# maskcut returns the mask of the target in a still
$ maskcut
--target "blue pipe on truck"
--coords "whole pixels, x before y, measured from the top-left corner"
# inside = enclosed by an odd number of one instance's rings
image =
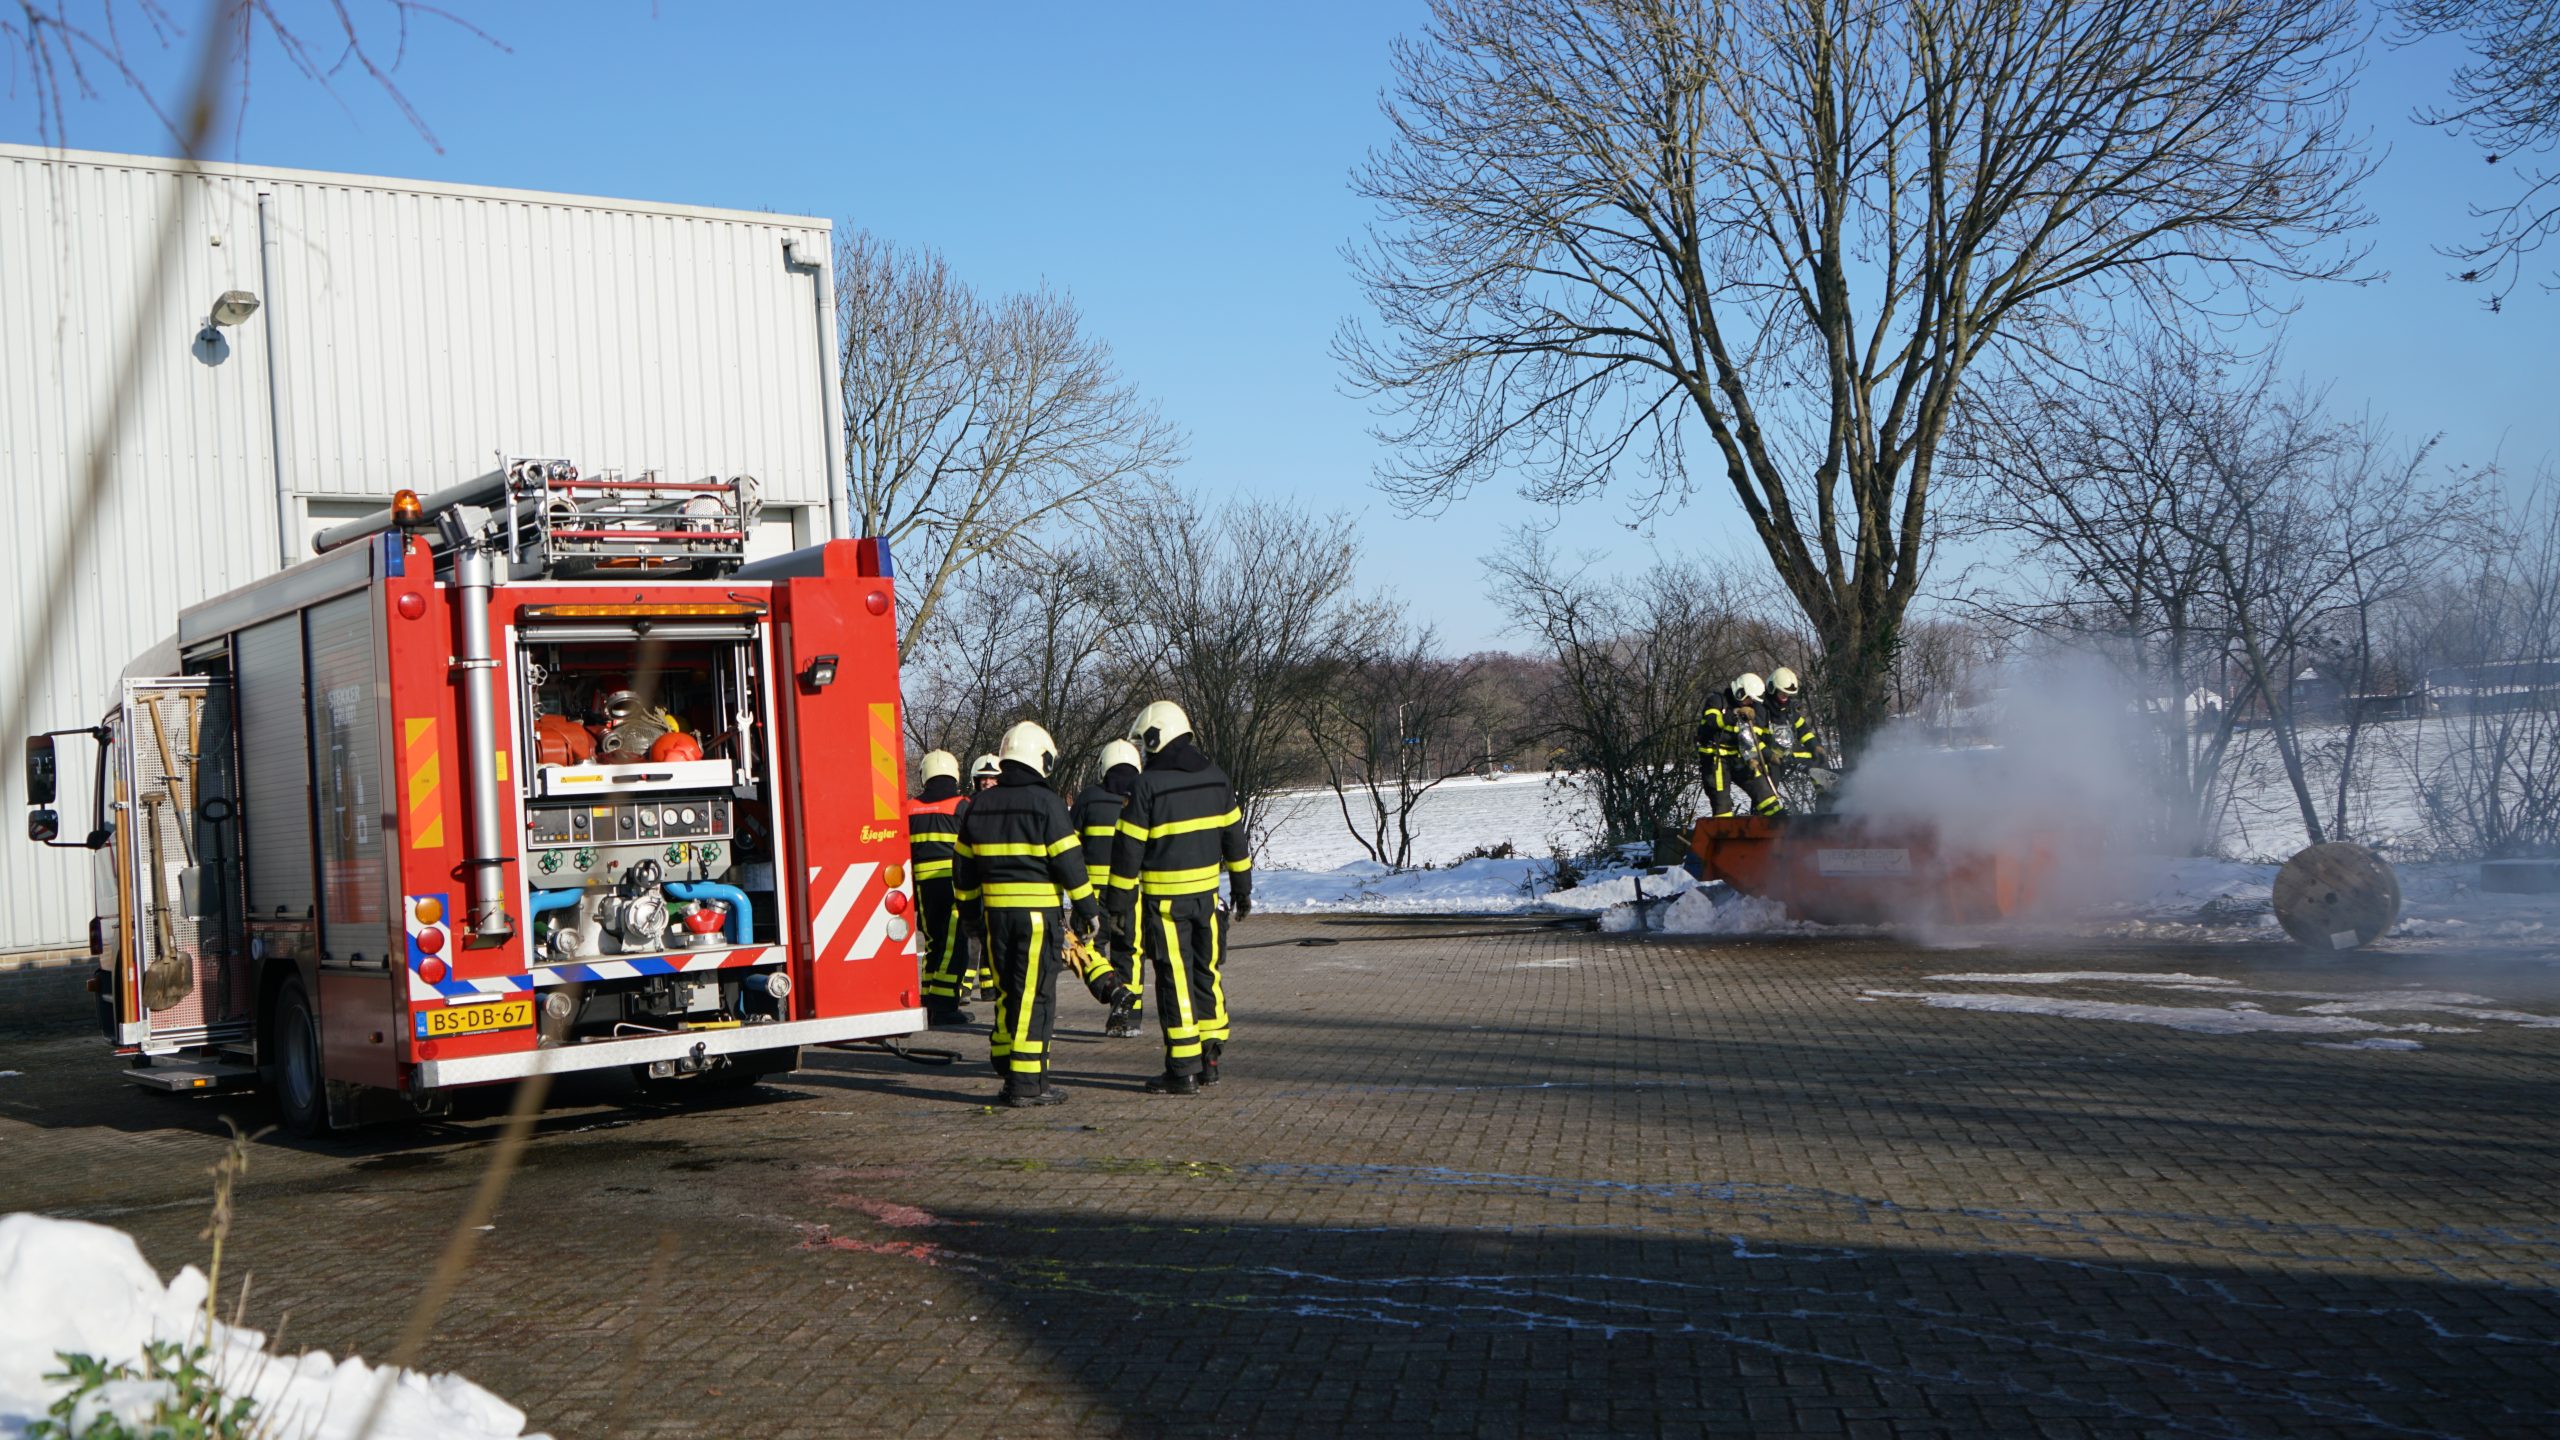
[[[529,919],[556,910],[575,906],[584,898],[586,891],[582,888],[562,889],[534,889],[530,894]]]
[[[745,944],[753,933],[753,906],[745,892],[735,886],[717,882],[668,882],[663,888],[675,899],[692,902],[714,900],[726,903],[730,908],[723,932],[733,944]]]

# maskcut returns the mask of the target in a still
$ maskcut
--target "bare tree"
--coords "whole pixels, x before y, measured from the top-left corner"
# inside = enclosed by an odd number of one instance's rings
[[[2420,108],[2420,122],[2473,138],[2490,166],[2506,163],[2516,189],[2506,202],[2472,207],[2472,218],[2485,222],[2478,240],[2442,249],[2463,266],[2458,280],[2488,286],[2487,307],[2497,311],[2520,277],[2528,257],[2560,231],[2560,169],[2551,168],[2547,158],[2560,140],[2560,5],[2551,0],[2399,0],[2395,7],[2409,40],[2431,35],[2458,35],[2471,46],[2472,58],[2453,76],[2451,104]]]
[[[1821,638],[1842,736],[1853,752],[1885,713],[1888,668],[1930,550],[1936,450],[1973,366],[1989,354],[2059,345],[2116,306],[2152,311],[2252,301],[2258,281],[2336,278],[2353,269],[2354,191],[2370,165],[2342,119],[2360,29],[2352,0],[1875,5],[1844,0],[1434,0],[1424,37],[1398,44],[1388,116],[1397,138],[1354,178],[1382,215],[1352,259],[1386,333],[1346,328],[1338,348],[1353,382],[1396,418],[1379,433],[1405,453],[1380,479],[1406,505],[1436,506],[1515,469],[1534,498],[1563,503],[1602,493],[1623,467],[1641,471],[1655,507],[1688,494],[1688,437],[1701,431],[1778,576]]]
[[[836,277],[848,481],[854,521],[861,533],[889,538],[901,566],[902,654],[914,647],[959,576],[990,556],[1023,556],[1042,527],[1088,520],[1127,508],[1169,474],[1179,458],[1180,436],[1118,371],[1107,346],[1085,332],[1081,314],[1067,297],[1045,289],[987,304],[932,251],[905,251],[859,230],[838,242]]]
[[[2493,858],[2560,854],[2560,487],[2549,477],[2491,527],[2472,564],[2452,582],[2433,587],[2408,610],[2434,663],[2426,680],[2431,712],[2412,732],[2409,756],[2429,834],[2441,854]]]
[[[1542,731],[1598,810],[1603,845],[1656,841],[1670,831],[1685,830],[1695,786],[1695,727],[1707,698],[1754,655],[1755,631],[1728,582],[1687,565],[1661,563],[1639,574],[1611,576],[1592,557],[1560,557],[1538,531],[1521,530],[1504,550],[1484,561],[1493,600],[1554,666],[1554,688],[1544,698]]]
[[[1329,685],[1312,688],[1302,701],[1308,735],[1349,834],[1371,859],[1400,871],[1413,865],[1416,812],[1423,798],[1447,780],[1479,768],[1483,762],[1473,747],[1471,699],[1479,662],[1440,656],[1432,628],[1408,626],[1400,609],[1381,614],[1373,644],[1344,659]]]
[[[2313,842],[2354,832],[2364,724],[2377,712],[2371,691],[2383,674],[2375,618],[2418,586],[2467,527],[2474,476],[2436,477],[2433,442],[2401,446],[2372,421],[2342,422],[2326,413],[2318,396],[2282,385],[2273,360],[2235,375],[2203,349],[2162,340],[2066,374],[2051,368],[1975,410],[1952,457],[1989,482],[1988,518],[2044,564],[2044,584],[2014,609],[2049,633],[2089,640],[2130,674],[2155,723],[2161,812],[2155,838],[2181,848],[2207,841],[2243,720],[2261,715],[2306,834]],[[2339,695],[2312,700],[2305,682],[2310,667]]]
[[[2138,828],[2163,849],[2182,853],[2211,841],[2242,713],[2258,703],[2258,691],[2232,663],[2229,618],[2219,602],[2213,558],[2194,538],[2217,527],[2226,493],[2201,473],[2204,431],[2229,427],[2226,377],[2204,351],[2164,339],[2090,357],[2071,367],[2038,367],[1979,390],[1950,446],[1949,465],[1969,482],[1967,515],[2020,545],[2029,566],[2008,573],[1977,610],[2019,622],[2117,666],[2145,713],[2148,752],[2130,759],[2150,775],[2156,808]],[[2260,372],[2242,388],[2262,391],[2268,377]]]
[[[1228,772],[1258,844],[1273,792],[1311,770],[1302,722],[1308,697],[1332,682],[1347,656],[1364,649],[1375,624],[1374,610],[1357,602],[1351,590],[1357,547],[1355,526],[1344,516],[1319,517],[1274,502],[1238,501],[1210,510],[1187,498],[1160,506],[1143,525],[1119,529],[1119,559],[1143,633],[1143,657],[1190,716],[1198,745]]]
[[[917,749],[946,748],[964,756],[991,748],[1006,726],[1026,718],[1042,724],[1059,746],[1053,777],[1069,784],[1087,774],[1104,743],[1122,734],[1153,679],[1138,653],[1137,629],[1127,587],[1100,553],[1062,553],[993,559],[965,574],[908,660],[905,685],[908,737]]]

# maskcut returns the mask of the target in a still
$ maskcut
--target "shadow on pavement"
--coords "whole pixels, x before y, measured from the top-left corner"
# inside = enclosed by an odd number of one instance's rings
[[[991,1310],[1136,1435],[1407,1433],[1697,1433],[1706,1428],[1858,1434],[1849,1421],[1874,1420],[1876,1433],[2046,1433],[2054,1421],[2069,1433],[2522,1435],[2547,1432],[2560,1402],[2560,1295],[2547,1287],[2359,1274],[2344,1262],[2270,1257],[2260,1236],[2233,1235],[2178,1262],[2120,1264],[2056,1236],[2051,1253],[1789,1244],[1716,1236],[1543,1228],[1307,1227],[1218,1221],[1248,1176],[1214,1175],[1198,1185],[1197,1223],[1138,1223],[1088,1216],[1051,1226],[1006,1213],[948,1213],[882,1241],[819,1233],[802,1245],[812,1262],[846,1269],[920,1263],[971,1277]],[[2551,1276],[2560,1238],[2549,1235],[2521,1244]],[[1449,1190],[1453,1209],[1484,1199]]]

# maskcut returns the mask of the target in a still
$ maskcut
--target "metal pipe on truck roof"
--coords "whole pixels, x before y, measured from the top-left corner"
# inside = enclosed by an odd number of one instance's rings
[[[505,470],[500,469],[421,498],[422,521],[432,523],[444,511],[458,504],[493,505],[505,495],[508,481]],[[324,553],[361,541],[392,528],[393,514],[388,507],[319,532],[312,541],[315,553]]]

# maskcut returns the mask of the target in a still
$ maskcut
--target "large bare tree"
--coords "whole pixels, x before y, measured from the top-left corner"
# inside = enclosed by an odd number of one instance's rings
[[[1689,494],[1689,445],[1701,435],[1783,584],[1821,639],[1841,730],[1853,749],[1885,714],[1889,666],[1930,551],[1936,449],[1973,365],[2000,347],[2065,348],[2108,313],[2252,302],[2258,283],[2340,277],[2354,268],[2355,189],[2369,165],[2342,118],[2360,27],[2352,0],[1873,3],[1866,0],[1433,0],[1427,30],[1397,46],[1387,111],[1395,136],[1354,178],[1381,216],[1352,257],[1382,328],[1346,327],[1339,348],[1353,382],[1387,413],[1381,436],[1400,450],[1381,483],[1408,506],[1445,504],[1495,475],[1520,474],[1526,494],[1552,503],[1588,499],[1631,470],[1655,509]]]
[[[2528,256],[2560,233],[2560,170],[2549,162],[2555,145],[2560,145],[2560,0],[2400,0],[2396,7],[2410,37],[2457,34],[2471,47],[2472,58],[2453,75],[2450,103],[2420,108],[2419,121],[2474,140],[2489,166],[2504,164],[2514,189],[2505,200],[2473,207],[2472,216],[2484,224],[2477,239],[2444,248],[2463,268],[2455,278],[2488,287],[2488,308],[2499,309],[2521,275]],[[2560,275],[2547,283],[2560,289]]]
[[[901,572],[901,653],[913,649],[960,575],[991,557],[1029,558],[1037,531],[1053,523],[1090,519],[1130,505],[1170,473],[1181,453],[1178,432],[1120,374],[1106,345],[1088,333],[1073,301],[1046,288],[987,303],[931,251],[901,249],[859,230],[838,242],[836,281],[848,485],[857,533],[889,538]]]

